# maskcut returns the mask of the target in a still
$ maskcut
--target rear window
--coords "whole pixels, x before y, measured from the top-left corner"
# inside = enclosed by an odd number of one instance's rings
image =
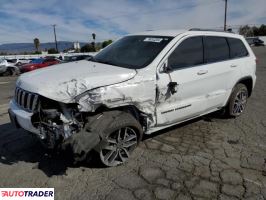
[[[206,36],[205,38],[204,36],[204,44],[205,62],[207,62],[208,63],[221,61],[226,60],[230,58],[229,47],[225,38],[223,37],[210,36]]]
[[[230,50],[230,57],[232,58],[236,58],[243,57],[248,55],[248,52],[245,46],[241,40],[240,39],[232,38],[227,38],[229,44]]]

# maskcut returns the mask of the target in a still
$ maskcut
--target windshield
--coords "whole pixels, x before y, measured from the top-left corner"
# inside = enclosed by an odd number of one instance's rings
[[[45,60],[43,59],[36,59],[34,60],[33,60],[29,63],[40,64]]]
[[[155,36],[127,36],[114,43],[104,49],[95,56],[91,61],[103,63],[127,68],[136,69],[142,68],[150,64],[166,45],[171,41],[173,37]]]

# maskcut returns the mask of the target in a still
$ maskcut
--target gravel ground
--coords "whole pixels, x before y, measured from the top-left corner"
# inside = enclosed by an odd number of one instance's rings
[[[37,141],[23,130],[16,130],[10,125],[7,113],[7,104],[14,88],[15,77],[8,78],[0,77],[0,187],[55,187],[56,199],[117,199],[148,199],[261,199],[266,199],[266,168],[264,164],[266,156],[266,47],[253,48],[259,60],[256,86],[252,96],[249,100],[247,109],[243,115],[236,119],[220,119],[214,115],[207,116],[157,133],[145,139],[136,150],[129,162],[122,166],[111,168],[102,168],[93,163],[89,164],[82,163],[74,166],[67,155],[61,154],[50,156],[46,154]]]

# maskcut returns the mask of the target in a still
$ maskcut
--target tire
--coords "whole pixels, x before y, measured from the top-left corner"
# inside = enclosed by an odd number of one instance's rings
[[[100,143],[94,149],[98,152],[99,158],[102,164],[108,167],[112,167],[120,165],[126,162],[129,158],[131,154],[141,140],[143,133],[142,128],[140,124],[131,114],[121,111],[109,111],[103,113],[88,123],[86,127],[87,131],[99,134],[101,139]]]
[[[237,117],[241,115],[244,111],[246,107],[247,103],[248,95],[248,91],[247,87],[243,84],[239,83],[234,88],[229,99],[229,101],[226,108],[226,114],[230,117]]]

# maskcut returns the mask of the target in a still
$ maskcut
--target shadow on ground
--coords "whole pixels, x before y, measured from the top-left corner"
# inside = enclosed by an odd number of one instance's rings
[[[10,123],[0,125],[0,162],[7,165],[11,165],[15,164],[20,161],[30,163],[37,163],[33,168],[37,168],[41,170],[49,177],[55,175],[64,175],[68,167],[78,167],[81,165],[85,165],[84,163],[74,164],[72,159],[70,155],[66,152],[58,151],[49,151],[45,149],[36,137],[21,129],[14,129]]]
[[[36,166],[32,167],[42,170],[48,177],[55,175],[65,175],[68,167],[77,168],[81,166],[91,168],[103,168],[94,152],[91,154],[87,160],[83,162],[75,163],[73,161],[71,152],[63,151],[49,151],[43,147],[39,140],[33,135],[21,129],[14,129],[10,123],[5,123],[7,124],[0,125],[0,163],[7,165],[12,165],[18,162],[36,163]],[[166,133],[167,132],[175,129],[179,129],[186,126],[199,121],[202,120],[210,122],[214,119],[220,116],[216,114],[212,114],[205,117],[195,119],[157,132],[151,135],[146,135],[142,140],[147,140]]]

